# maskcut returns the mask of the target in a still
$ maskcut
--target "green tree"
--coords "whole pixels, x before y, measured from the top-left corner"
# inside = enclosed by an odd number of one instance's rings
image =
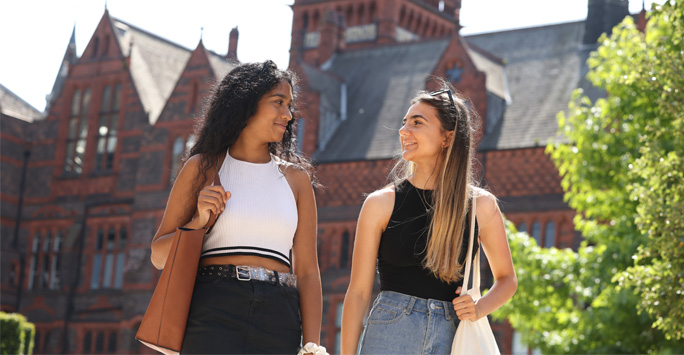
[[[574,223],[585,239],[578,251],[539,248],[524,233],[510,233],[510,243],[519,279],[517,295],[496,314],[495,318],[507,317],[526,343],[547,353],[615,353],[684,352],[682,333],[684,325],[684,162],[684,134],[682,118],[684,110],[684,10],[681,3],[670,1],[651,11],[645,34],[637,31],[630,16],[614,28],[611,36],[602,36],[598,49],[590,56],[588,77],[594,85],[607,91],[610,95],[593,103],[578,90],[573,94],[567,113],[559,113],[559,133],[567,143],[551,143],[547,148],[561,175],[566,202],[577,212]]]

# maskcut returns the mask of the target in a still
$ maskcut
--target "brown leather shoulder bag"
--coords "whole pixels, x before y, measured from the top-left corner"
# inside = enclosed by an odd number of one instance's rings
[[[136,335],[136,339],[151,348],[167,355],[178,354],[181,350],[195,281],[204,237],[212,228],[218,216],[212,213],[205,228],[193,230],[178,227],[173,237],[168,257],[140,326]],[[214,180],[214,185],[220,185],[218,165]]]

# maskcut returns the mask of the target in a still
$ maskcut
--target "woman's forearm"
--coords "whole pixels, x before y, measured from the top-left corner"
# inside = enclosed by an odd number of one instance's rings
[[[320,276],[316,267],[316,272],[308,273],[297,277],[297,284],[300,300],[300,309],[302,320],[303,344],[310,342],[320,345],[320,336],[322,313],[322,297]]]
[[[348,291],[345,297],[343,310],[341,342],[341,354],[355,354],[357,350],[358,344],[363,328],[363,322],[369,303],[370,298],[354,292]]]
[[[151,247],[151,260],[154,266],[159,270],[163,269],[167,260],[169,252],[171,247],[172,241],[176,231],[174,230],[173,232],[163,235],[153,240]],[[184,228],[191,229],[198,229],[204,227],[199,225],[197,219],[194,219],[184,225]]]
[[[481,299],[476,302],[476,312],[479,319],[492,313],[506,303],[515,293],[517,289],[517,279],[515,275],[510,275],[496,280],[490,290]]]

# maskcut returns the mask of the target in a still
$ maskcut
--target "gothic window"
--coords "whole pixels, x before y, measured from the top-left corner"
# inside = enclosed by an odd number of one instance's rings
[[[99,39],[98,37],[94,37],[93,40],[93,50],[91,54],[92,57],[94,57],[97,55],[99,48]]]
[[[354,18],[354,13],[353,8],[350,4],[347,8],[346,13],[346,19],[347,27],[358,25],[358,19]]]
[[[42,252],[42,257],[41,268],[42,270],[40,276],[40,288],[42,289],[46,288],[49,284],[50,256],[50,248],[52,236],[51,232],[48,230],[44,237]]]
[[[123,285],[123,275],[125,263],[126,244],[128,237],[126,228],[122,226],[117,230],[113,225],[108,228],[100,227],[97,230],[92,263],[90,289],[121,289]]]
[[[54,234],[49,230],[42,233],[36,231],[32,243],[30,258],[28,283],[27,287],[29,290],[36,289],[58,289],[60,285],[59,279],[60,252],[62,241],[62,236],[59,230]]]
[[[52,246],[52,251],[50,271],[50,279],[49,288],[54,290],[60,288],[60,277],[59,273],[60,265],[60,255],[62,243],[62,236],[60,231],[57,231],[54,238]]]
[[[40,240],[40,234],[38,231],[34,236],[31,251],[31,256],[29,269],[28,284],[27,286],[28,290],[32,290],[36,282],[36,272],[38,257],[38,252]]]
[[[196,139],[194,134],[190,134],[185,141],[182,136],[177,137],[173,145],[172,150],[171,173],[169,179],[170,183],[173,183],[180,169],[183,156],[188,153],[195,146]]]
[[[113,354],[117,352],[118,331],[114,329],[100,329],[94,330],[86,328],[83,340],[82,348],[80,353],[85,354],[94,354],[108,353]],[[93,345],[93,337],[94,338],[94,344]]]
[[[339,302],[336,307],[335,328],[335,354],[339,354],[341,350],[341,325],[343,310],[343,302]]]
[[[74,93],[72,99],[71,111],[68,126],[68,131],[66,143],[66,152],[65,156],[64,172],[68,173],[81,174],[83,171],[83,165],[86,146],[86,141],[88,129],[87,118],[87,114],[90,102],[90,89],[88,88],[82,92],[77,89]]]
[[[405,7],[403,5],[400,11],[399,22],[400,27],[405,27],[406,11]]]
[[[298,152],[302,152],[304,140],[305,125],[306,121],[304,119],[300,118],[296,120],[296,130],[297,146],[297,150]]]
[[[103,92],[98,124],[97,139],[97,147],[94,171],[111,171],[114,163],[114,154],[116,150],[117,142],[118,123],[120,104],[121,84],[116,84],[112,91],[112,86],[108,85],[104,87]]]
[[[96,336],[95,345],[95,353],[101,353],[104,351],[104,347],[105,335],[103,331],[98,331]]]
[[[92,333],[89,331],[87,331],[84,336],[83,340],[82,349],[81,353],[86,354],[90,354],[92,351]]]
[[[110,38],[109,35],[106,35],[104,39],[104,45],[101,53],[100,56],[103,57],[107,55],[109,47],[109,42]]]
[[[359,14],[357,16],[358,20],[358,24],[363,25],[363,24],[367,24],[369,21],[366,20],[364,16],[365,16],[365,8],[363,3],[359,5],[357,13]]]
[[[544,237],[544,247],[550,248],[551,247],[555,247],[556,239],[556,226],[554,222],[550,221],[546,223]]]
[[[542,246],[541,235],[541,224],[539,221],[535,221],[532,225],[531,235],[535,240],[537,243],[537,245]]]
[[[179,166],[181,162],[182,155],[184,147],[183,137],[178,136],[174,142],[172,150],[172,157],[171,168],[170,181],[172,184],[176,177],[180,167]]]
[[[368,22],[374,22],[376,19],[376,8],[375,1],[373,1],[370,6],[369,9],[369,13],[370,21]]]
[[[303,25],[302,24],[303,33],[306,33],[308,29],[309,20],[309,16],[307,11],[305,11],[302,17],[302,21]]]
[[[320,14],[319,16],[319,10],[315,10],[313,14],[312,19],[311,27],[312,31],[318,31],[318,26]]]
[[[527,224],[524,222],[522,222],[518,225],[517,230],[520,232],[527,232]]]
[[[48,348],[50,340],[52,333],[50,329],[44,329],[46,328],[36,326],[34,341],[33,353],[36,354],[51,353]]]
[[[109,336],[107,348],[107,352],[111,354],[115,353],[117,349],[117,331],[113,331],[109,333]]]
[[[188,108],[189,113],[194,113],[196,109],[197,105],[198,97],[198,85],[197,81],[193,81],[190,102]]]

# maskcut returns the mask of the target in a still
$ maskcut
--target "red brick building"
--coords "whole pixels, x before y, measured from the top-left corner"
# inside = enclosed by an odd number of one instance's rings
[[[38,112],[6,89],[0,86],[0,155],[2,186],[0,205],[2,311],[19,311],[37,326],[36,353],[135,353],[147,351],[133,339],[159,273],[149,263],[149,243],[161,218],[179,157],[192,142],[193,119],[213,82],[235,66],[238,33],[234,29],[225,56],[206,50],[200,41],[195,49],[184,48],[105,13],[82,55],[77,57],[72,36],[45,113]],[[324,290],[323,344],[334,352],[338,342],[342,301],[348,283],[356,220],[365,194],[384,185],[392,158],[400,151],[396,132],[413,94],[428,85],[430,75],[445,76],[470,100],[481,121],[478,155],[480,180],[501,199],[504,214],[546,247],[576,247],[579,241],[572,224],[573,211],[563,202],[559,175],[543,148],[557,130],[555,114],[566,108],[572,90],[580,86],[600,97],[582,78],[586,72],[585,59],[599,36],[628,14],[626,0],[590,0],[588,21],[583,21],[470,36],[459,35],[460,0],[295,0],[290,67],[302,76],[300,142],[302,151],[313,156],[323,188],[316,191],[319,213],[319,254]],[[504,353],[516,350],[513,331],[502,323],[493,326]]]

